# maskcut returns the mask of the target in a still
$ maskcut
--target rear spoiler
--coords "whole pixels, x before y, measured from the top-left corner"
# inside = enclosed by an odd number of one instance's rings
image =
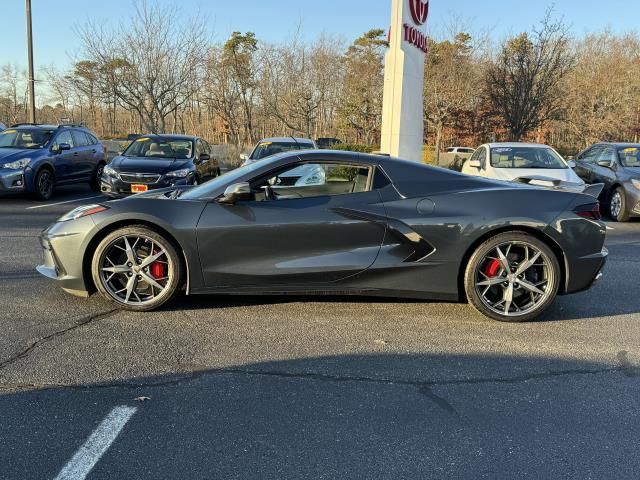
[[[555,189],[587,194],[598,199],[605,185],[602,183],[590,185],[586,185],[581,183],[569,182],[553,178],[542,176],[523,176],[515,179],[514,182],[522,183],[534,186],[538,186]]]

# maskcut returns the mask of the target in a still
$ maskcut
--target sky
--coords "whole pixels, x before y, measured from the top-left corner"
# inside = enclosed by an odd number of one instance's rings
[[[271,42],[287,41],[300,25],[303,38],[312,40],[324,32],[351,41],[370,28],[388,28],[391,0],[155,0],[161,2],[181,6],[187,17],[198,11],[208,18],[212,40],[223,41],[234,31],[254,31],[259,39]],[[437,32],[453,18],[459,18],[474,31],[489,32],[497,39],[529,28],[543,17],[545,10],[553,4],[558,15],[562,16],[577,36],[609,27],[615,32],[640,29],[640,0],[431,0],[429,24],[431,29]],[[32,0],[35,68],[53,65],[62,69],[69,66],[71,59],[77,56],[78,46],[75,28],[90,19],[101,23],[116,24],[126,18],[133,5],[133,0]],[[0,0],[2,23],[0,30],[0,65],[8,62],[26,66],[25,0]]]

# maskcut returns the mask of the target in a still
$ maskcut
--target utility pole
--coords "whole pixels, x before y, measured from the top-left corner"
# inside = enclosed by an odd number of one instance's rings
[[[35,92],[34,83],[35,85],[34,72],[33,52],[32,31],[31,6],[31,0],[26,0],[27,33],[28,53],[28,84],[29,106],[29,123],[36,123]]]

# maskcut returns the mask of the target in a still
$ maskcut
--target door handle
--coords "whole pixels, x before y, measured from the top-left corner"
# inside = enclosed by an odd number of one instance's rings
[[[74,157],[79,155],[79,153],[78,152],[74,152],[73,157],[74,155]]]

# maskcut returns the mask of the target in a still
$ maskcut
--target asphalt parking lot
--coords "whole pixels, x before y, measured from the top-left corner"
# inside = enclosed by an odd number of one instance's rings
[[[483,318],[466,305],[343,298],[184,298],[160,312],[141,314],[122,312],[99,298],[80,299],[67,295],[33,271],[41,256],[37,235],[48,224],[76,205],[98,201],[88,189],[61,190],[49,204],[37,203],[25,197],[0,197],[0,479],[70,478],[116,478],[259,478],[637,478],[640,470],[640,294],[640,222],[609,225],[610,258],[604,279],[590,292],[559,299],[541,321],[523,325],[500,324]]]

